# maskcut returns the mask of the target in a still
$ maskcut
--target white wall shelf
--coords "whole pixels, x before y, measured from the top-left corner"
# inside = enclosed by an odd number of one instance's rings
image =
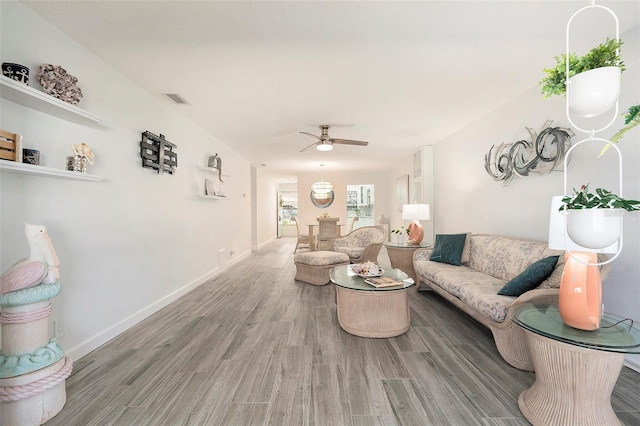
[[[229,198],[225,196],[202,194],[199,195],[200,199],[201,198],[216,200],[224,200]],[[215,174],[217,177],[218,173],[218,169],[212,167],[200,166],[198,168],[203,171],[204,171]],[[229,177],[229,175],[222,173],[221,176],[224,177]],[[205,187],[205,191],[206,193],[206,189]]]
[[[47,167],[9,161],[0,160],[0,172],[8,172],[12,173],[45,176],[71,180],[98,181],[102,181],[105,179],[100,176],[84,173],[69,171]]]
[[[229,198],[224,196],[208,195],[202,195],[202,194],[198,196],[201,198],[217,200],[225,200]]]
[[[75,106],[65,102],[38,90],[16,81],[0,75],[0,96],[6,99],[20,104],[33,109],[68,121],[81,124],[96,123],[101,123],[101,119]]]
[[[216,175],[218,171],[219,170],[211,167],[208,167],[200,166],[199,169],[205,171],[212,173],[216,173]],[[220,174],[224,177],[230,177],[230,175],[224,173]]]

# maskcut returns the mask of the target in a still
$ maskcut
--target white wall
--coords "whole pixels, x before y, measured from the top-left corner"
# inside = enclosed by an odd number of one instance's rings
[[[53,178],[1,173],[0,240],[0,266],[3,271],[20,258],[28,256],[28,247],[23,231],[25,221],[46,226],[61,262],[62,294],[54,299],[51,319],[63,317],[67,335],[60,341],[71,357],[78,358],[194,286],[215,275],[219,269],[219,250],[224,250],[223,262],[235,261],[250,252],[250,209],[250,165],[221,142],[181,117],[160,95],[147,93],[82,47],[17,2],[1,2],[1,61],[25,64],[31,69],[31,86],[37,87],[37,67],[43,63],[61,64],[70,74],[77,76],[84,96],[78,106],[104,119],[100,125],[79,125],[55,118],[6,100],[1,100],[0,128],[23,134],[25,147],[40,149],[42,165],[63,169],[66,156],[71,154],[71,144],[86,142],[93,148],[97,163],[89,168],[89,173],[105,177],[101,183],[62,180]],[[140,134],[146,130],[163,135],[177,145],[178,167],[174,176],[142,168],[139,153]],[[223,160],[227,200],[216,201],[199,198],[207,173],[197,168],[217,151]]]
[[[256,192],[255,196],[256,204],[256,218],[254,226],[256,233],[256,243],[251,245],[254,250],[265,244],[272,241],[277,238],[278,197],[279,177],[271,174],[267,168],[261,167],[255,168],[256,179],[255,186]]]
[[[550,202],[552,195],[561,195],[563,191],[563,176],[561,172],[517,178],[507,187],[493,180],[484,170],[484,156],[494,144],[509,143],[529,137],[524,127],[532,127],[538,131],[546,119],[553,119],[556,125],[568,127],[563,98],[543,99],[536,86],[477,121],[438,143],[435,148],[436,184],[435,222],[437,233],[462,232],[493,233],[547,241]],[[640,320],[640,213],[627,214],[624,223],[624,248],[620,256],[612,264],[612,272],[603,285],[603,296],[605,311]],[[612,150],[603,157],[598,158],[601,146],[590,145],[577,148],[569,166],[569,188],[578,187],[583,183],[590,183],[590,188],[604,187],[618,192],[617,160]],[[640,101],[640,69],[639,26],[620,36],[624,41],[622,56],[627,68],[623,76],[620,104],[621,112]],[[640,127],[636,127],[618,144],[624,159],[623,189],[625,198],[640,199]],[[610,138],[624,123],[620,117],[613,126],[597,136]],[[628,360],[640,368],[640,356],[628,356]],[[578,133],[572,141],[576,142],[588,137],[583,133]],[[558,51],[549,53],[551,57],[563,51],[564,46],[558,46]]]

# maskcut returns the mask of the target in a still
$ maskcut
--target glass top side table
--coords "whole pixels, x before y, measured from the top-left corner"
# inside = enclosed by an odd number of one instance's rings
[[[418,244],[404,243],[384,242],[385,247],[402,248],[412,248],[416,249],[421,248],[430,248],[431,246],[430,244],[422,242]]]
[[[389,258],[392,267],[402,270],[412,278],[416,284],[416,292],[420,285],[419,279],[415,271],[413,265],[413,255],[416,250],[423,248],[430,248],[431,245],[424,243],[417,244],[403,243],[398,243],[386,242],[384,245],[387,251]]]
[[[556,305],[525,303],[510,308],[508,316],[523,329],[536,376],[534,384],[519,395],[518,404],[523,416],[533,424],[582,424],[621,425],[611,405],[611,394],[623,365],[625,353],[640,353],[640,331],[623,318],[609,314],[603,315],[600,329],[593,331],[578,330],[564,324]]]
[[[579,330],[564,324],[557,307],[553,305],[537,305],[530,302],[515,306],[509,310],[509,316],[517,324],[525,329],[548,338],[573,345],[603,351],[630,353],[640,353],[640,330],[634,327],[633,321],[611,314],[603,314],[600,329],[592,331]]]

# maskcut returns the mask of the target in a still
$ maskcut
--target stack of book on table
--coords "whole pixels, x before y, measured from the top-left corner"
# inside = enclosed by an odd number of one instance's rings
[[[401,286],[403,285],[403,281],[399,279],[390,277],[376,277],[372,278],[368,278],[363,281],[368,284],[374,287],[379,288],[388,287]]]

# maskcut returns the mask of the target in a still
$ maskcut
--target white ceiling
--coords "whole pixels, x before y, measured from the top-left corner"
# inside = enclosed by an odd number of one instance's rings
[[[266,164],[272,171],[294,172],[315,169],[322,163],[335,170],[363,170],[384,167],[421,145],[435,143],[538,84],[544,68],[554,66],[554,57],[565,51],[565,26],[571,14],[590,3],[585,0],[559,1],[357,1],[222,2],[216,1],[27,1],[22,2],[169,105],[161,93],[179,93],[189,104],[171,106],[255,164]],[[601,27],[613,21],[599,8],[572,24],[572,50],[583,52],[615,31]],[[297,132],[304,131],[319,134],[319,124],[334,124],[329,133],[332,137],[370,141],[369,147],[336,145],[332,152],[298,151],[315,141]],[[616,11],[622,32],[640,23],[640,0],[597,2]]]

